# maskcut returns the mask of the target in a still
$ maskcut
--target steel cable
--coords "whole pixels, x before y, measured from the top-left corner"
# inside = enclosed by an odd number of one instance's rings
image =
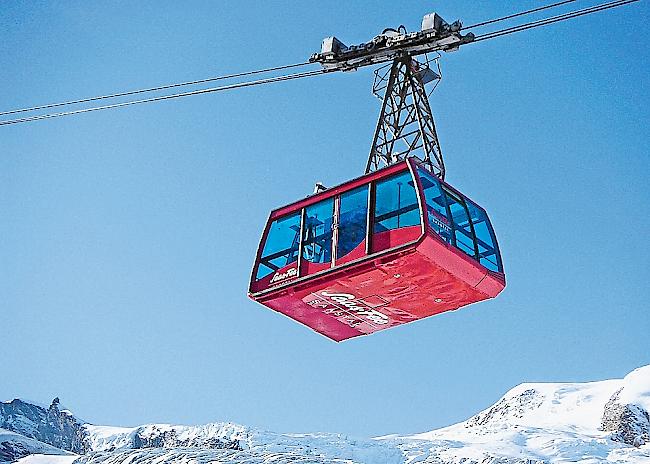
[[[202,89],[180,93],[164,95],[150,98],[123,102],[68,111],[64,112],[44,114],[8,120],[0,120],[0,126],[16,124],[71,115],[115,108],[123,107],[145,103],[153,102],[209,93],[224,91],[234,89],[278,82],[314,76],[326,73],[326,70],[317,70],[279,76],[252,81],[248,81],[217,87]]]
[[[465,26],[460,29],[463,30],[479,27],[514,18],[530,14],[548,9],[557,7],[566,4],[574,2],[578,0],[566,0],[555,3],[547,5],[540,7],[521,12],[498,18],[474,24],[469,26]]]
[[[54,113],[43,114],[7,120],[0,120],[0,126],[53,118],[108,109],[178,98],[195,95],[222,91],[314,76],[329,72],[327,69],[316,70],[278,76],[257,80],[240,82],[222,86],[135,100]],[[0,112],[0,116],[89,102],[94,101],[151,92],[232,78],[241,77],[313,64],[309,62],[299,63],[203,79],[105,95],[37,106],[26,108]],[[483,41],[525,30],[544,26],[558,22],[636,2],[640,0],[616,0],[546,18],[482,34],[476,36],[472,43]],[[522,12],[468,26],[462,29],[479,27],[570,3],[577,0],[566,0]]]
[[[237,73],[185,82],[169,84],[154,87],[116,93],[61,102],[41,105],[37,106],[0,112],[0,116],[20,113],[52,108],[90,102],[95,101],[139,94],[164,90],[174,88],[211,82],[228,79],[288,69],[303,66],[311,64],[308,62],[272,67],[264,69]]]
[[[639,1],[640,0],[617,0],[607,3],[605,3],[582,9],[543,19],[491,32],[476,36],[472,43],[478,42],[513,33],[529,29],[547,25],[566,20],[596,12],[605,10],[621,6]]]

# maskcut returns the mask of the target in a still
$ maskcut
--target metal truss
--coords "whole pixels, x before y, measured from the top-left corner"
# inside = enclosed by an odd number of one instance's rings
[[[439,178],[444,179],[445,169],[433,116],[428,100],[425,84],[432,82],[438,83],[441,78],[439,66],[436,73],[429,65],[433,62],[437,65],[437,58],[431,61],[427,58],[423,64],[407,54],[397,58],[389,65],[376,70],[372,93],[383,99],[382,106],[365,172],[368,173],[403,160],[411,156],[419,158],[428,170]]]

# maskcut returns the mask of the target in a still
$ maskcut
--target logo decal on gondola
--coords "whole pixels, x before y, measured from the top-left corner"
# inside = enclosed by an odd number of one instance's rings
[[[435,216],[430,216],[430,219],[432,223],[438,226],[441,230],[446,232],[449,233],[451,232],[451,229],[449,225],[444,223],[441,219]]]
[[[345,293],[332,293],[325,291],[321,291],[320,296],[324,297],[334,303],[338,307],[343,309],[353,314],[358,317],[363,318],[372,323],[380,325],[384,325],[389,323],[389,319],[388,316],[376,310],[369,307],[355,296],[356,295]]]
[[[286,280],[290,278],[296,277],[298,274],[297,268],[291,268],[284,272],[276,272],[273,276],[270,281],[271,284],[274,283]]]

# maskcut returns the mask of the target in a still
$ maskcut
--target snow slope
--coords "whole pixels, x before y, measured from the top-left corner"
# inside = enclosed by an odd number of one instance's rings
[[[232,423],[213,423],[200,426],[183,426],[164,424],[151,424],[130,429],[85,425],[94,451],[123,452],[127,450],[161,448],[168,450],[187,449],[214,449],[214,456],[228,457],[231,453],[221,453],[222,450],[231,450],[249,453],[253,456],[274,455],[286,455],[293,459],[310,458],[314,462],[343,458],[351,462],[382,462],[400,464],[404,461],[401,451],[390,443],[369,439],[354,439],[341,434],[327,433],[292,434],[281,434],[259,430]],[[176,453],[166,451],[170,457]]]
[[[463,458],[480,463],[486,457],[502,458],[517,462],[522,459],[534,462],[567,462],[600,463],[609,462],[650,463],[650,445],[640,446],[642,442],[650,442],[647,426],[644,433],[642,416],[635,423],[639,432],[638,448],[622,443],[616,429],[603,429],[603,421],[607,405],[615,398],[618,405],[634,405],[646,411],[645,423],[648,424],[647,410],[650,393],[650,365],[634,371],[623,379],[584,383],[548,383],[522,384],[512,389],[495,404],[464,422],[429,432],[406,437],[384,437],[394,441],[404,452],[408,462],[459,462]]]
[[[8,463],[27,455],[36,453],[54,455],[72,455],[72,454],[37,440],[23,436],[23,435],[0,428],[0,464]]]
[[[42,455],[38,454],[27,456],[15,462],[18,464],[71,464],[79,457],[75,455],[71,456],[64,456]]]
[[[372,439],[358,439],[335,433],[282,434],[263,431],[232,423],[215,423],[199,426],[152,424],[131,428],[111,427],[82,424],[79,431],[90,452],[78,458],[75,464],[168,464],[177,463],[264,464],[268,463],[377,464],[526,464],[579,462],[587,464],[606,463],[650,464],[650,365],[634,370],[623,379],[584,383],[526,383],[513,388],[492,406],[463,422],[437,430],[410,436],[391,435]],[[70,464],[70,457],[30,456],[21,460],[21,464]],[[14,415],[14,423],[25,425],[24,420]]]

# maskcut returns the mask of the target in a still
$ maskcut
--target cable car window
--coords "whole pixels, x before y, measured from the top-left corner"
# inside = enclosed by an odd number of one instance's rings
[[[444,194],[437,179],[427,171],[418,167],[417,171],[420,178],[423,189],[424,197],[426,205],[429,224],[432,229],[448,243],[451,243],[451,226],[449,221],[446,203]]]
[[[486,212],[480,207],[469,200],[465,201],[474,227],[479,254],[479,262],[485,267],[493,271],[499,272],[501,264],[493,230]]]
[[[470,256],[476,257],[474,245],[474,238],[468,217],[468,214],[463,201],[454,194],[445,189],[445,195],[451,216],[452,222],[452,226],[454,230],[454,244],[456,247]]]
[[[363,186],[342,194],[340,198],[338,236],[336,258],[339,259],[347,255],[361,244],[366,239],[367,218],[368,186]]]
[[[413,180],[409,171],[405,171],[380,182],[377,182],[375,189],[375,202],[373,228],[373,233],[377,234],[386,231],[411,226],[415,226],[420,225],[420,215],[418,203]]]
[[[299,244],[300,220],[300,211],[284,217],[274,220],[270,225],[258,267],[256,277],[257,281],[285,266],[297,261]]]
[[[302,258],[313,263],[326,263],[331,262],[332,256],[332,239],[333,231],[332,227],[333,217],[333,206],[334,202],[331,198],[310,206],[305,209],[305,219],[303,235],[303,241]]]

